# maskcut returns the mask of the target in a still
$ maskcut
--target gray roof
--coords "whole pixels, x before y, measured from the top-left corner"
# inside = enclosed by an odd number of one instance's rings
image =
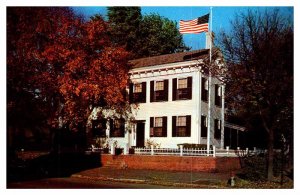
[[[201,59],[207,58],[209,55],[209,49],[204,49],[200,50],[195,50],[193,51],[176,53],[163,55],[158,56],[148,57],[137,59],[129,61],[130,65],[131,63],[132,68],[149,67],[149,66],[160,65],[164,64],[171,63],[186,61]]]

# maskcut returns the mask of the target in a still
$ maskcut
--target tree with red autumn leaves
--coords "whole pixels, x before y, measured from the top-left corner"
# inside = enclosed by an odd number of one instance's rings
[[[100,17],[95,20],[84,22],[81,18],[74,15],[69,8],[43,7],[7,7],[7,95],[8,139],[17,131],[21,133],[23,128],[33,128],[40,125],[58,128],[60,123],[68,124],[70,128],[76,130],[79,124],[86,124],[88,117],[91,113],[92,108],[98,106],[120,109],[124,108],[126,104],[124,92],[128,81],[128,60],[129,54],[124,48],[113,46],[107,33],[107,23]]]

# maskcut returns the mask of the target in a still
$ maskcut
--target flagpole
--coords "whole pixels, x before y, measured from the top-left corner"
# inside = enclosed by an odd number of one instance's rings
[[[212,53],[212,7],[210,7],[210,24],[209,28],[210,34],[209,32],[210,46],[210,57],[208,70],[209,70],[208,87],[208,111],[207,124],[208,122],[207,129],[207,156],[209,156],[210,150],[210,142],[211,124],[211,72],[210,67],[211,69]]]

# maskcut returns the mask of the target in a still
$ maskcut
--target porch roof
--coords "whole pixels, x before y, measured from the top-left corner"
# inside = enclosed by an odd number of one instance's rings
[[[225,122],[224,126],[228,128],[237,130],[241,131],[245,131],[246,129],[247,128],[238,125],[226,122]]]

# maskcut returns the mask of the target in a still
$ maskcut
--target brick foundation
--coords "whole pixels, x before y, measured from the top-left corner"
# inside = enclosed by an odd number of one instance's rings
[[[101,154],[101,162],[103,166],[108,166],[112,165],[117,168],[143,169],[156,170],[179,171],[186,171],[209,172],[224,172],[236,170],[240,169],[240,163],[238,158],[229,157],[203,157],[183,156],[185,157],[179,156],[164,156],[132,155],[117,155],[119,156]]]

